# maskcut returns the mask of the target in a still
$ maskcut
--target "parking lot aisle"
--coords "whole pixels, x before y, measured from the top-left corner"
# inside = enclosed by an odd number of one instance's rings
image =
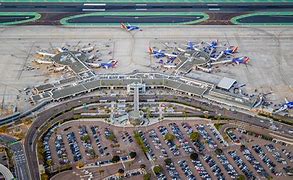
[[[260,155],[256,153],[253,149],[251,144],[248,146],[247,146],[252,154],[255,158],[262,166],[264,169],[269,175],[270,176],[272,176],[273,178],[274,174],[272,174],[270,170],[267,165],[267,164],[264,163],[259,156]],[[254,143],[255,145],[255,142]]]
[[[230,176],[222,164],[219,160],[214,153],[208,154],[209,153],[205,153],[211,156],[213,160],[214,160],[221,170],[225,178],[226,177],[230,177]]]
[[[57,134],[53,133],[50,138],[49,143],[50,146],[49,146],[51,154],[52,160],[53,167],[55,165],[59,165],[59,161],[56,150],[55,143],[56,135]]]
[[[76,139],[76,141],[80,150],[80,153],[82,157],[81,161],[85,162],[83,163],[88,163],[90,159],[89,158],[86,154],[86,150],[84,145],[83,144],[81,140],[81,136],[79,132],[79,127],[77,126],[73,126],[71,130],[67,133],[72,132],[74,132]]]
[[[199,174],[199,173],[196,169],[194,163],[193,165],[192,161],[188,155],[185,159],[189,166],[191,170],[196,177],[196,179],[202,179]]]
[[[263,178],[263,177],[259,175],[259,174],[255,169],[251,163],[247,160],[242,152],[238,149],[236,151],[237,154],[242,160],[253,174],[258,178]]]
[[[159,138],[163,148],[166,150],[168,157],[170,157],[174,158],[175,157],[171,151],[170,151],[169,147],[166,143],[163,136],[162,135],[159,131],[158,126],[155,128],[154,129]]]
[[[212,132],[211,128],[213,127],[208,125],[204,127],[207,127],[205,128],[208,133],[214,141],[215,143],[216,141],[217,146],[220,148],[224,148],[225,147],[223,143],[223,141],[221,144],[220,140],[221,142],[222,140],[221,137],[219,137],[217,138],[214,133],[215,132]],[[220,136],[222,136],[221,133]]]
[[[273,157],[272,153],[268,151],[266,147],[263,145],[261,145],[261,147],[266,155],[276,166],[275,168],[277,172],[282,172],[284,173],[283,167],[285,166],[284,164],[277,162],[275,157]]]

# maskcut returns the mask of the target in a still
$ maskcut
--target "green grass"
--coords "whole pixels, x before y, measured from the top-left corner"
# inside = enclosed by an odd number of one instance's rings
[[[23,20],[15,21],[0,23],[0,26],[12,25],[21,24],[34,21],[40,19],[41,17],[42,16],[38,13],[34,12],[0,12],[0,16],[2,17],[7,16],[33,16],[33,18]]]
[[[243,23],[238,21],[240,20],[247,17],[256,16],[266,15],[277,16],[293,16],[293,12],[258,12],[256,13],[246,14],[234,17],[230,20],[233,24],[242,25],[254,26],[255,25],[293,25],[293,23],[282,23],[278,22],[266,23]]]

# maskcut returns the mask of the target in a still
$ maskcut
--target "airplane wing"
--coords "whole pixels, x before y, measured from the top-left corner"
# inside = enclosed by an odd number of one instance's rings
[[[166,56],[171,57],[176,57],[178,56],[174,54],[164,53]]]
[[[128,31],[131,31],[135,29],[135,27],[131,26],[129,26]]]

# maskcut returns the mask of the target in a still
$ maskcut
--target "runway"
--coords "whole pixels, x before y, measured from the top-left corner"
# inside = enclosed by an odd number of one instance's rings
[[[205,16],[160,16],[159,18],[156,16],[134,16],[136,17],[130,16],[102,16],[104,17],[96,16],[89,16],[85,17],[75,18],[68,21],[70,23],[115,23],[119,22],[138,23],[175,23],[188,22],[200,19],[204,17]]]
[[[28,24],[32,25],[59,25],[61,19],[72,15],[94,12],[203,12],[212,15],[208,22],[204,22],[200,24],[227,24],[234,15],[238,15],[260,11],[275,11],[282,12],[286,11],[288,12],[293,11],[293,3],[284,2],[282,3],[224,3],[213,4],[209,3],[149,3],[145,4],[127,3],[107,3],[103,4],[87,3],[2,3],[0,6],[0,12],[39,12],[42,16],[39,20]],[[99,17],[98,22],[105,22],[108,20],[113,23],[114,19]],[[147,20],[142,18],[131,22],[142,23]],[[162,22],[172,22],[172,16],[170,21],[167,18],[163,17]],[[132,20],[120,18],[118,22],[126,22]],[[183,21],[176,18],[174,21]],[[91,19],[86,21],[92,21]]]

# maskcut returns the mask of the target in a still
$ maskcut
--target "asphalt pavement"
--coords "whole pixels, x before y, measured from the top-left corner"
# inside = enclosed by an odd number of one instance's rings
[[[38,170],[38,166],[36,154],[36,146],[37,140],[40,136],[42,132],[38,130],[43,125],[47,124],[53,120],[47,121],[52,117],[57,114],[61,114],[58,118],[54,119],[54,123],[59,122],[56,120],[60,120],[71,117],[75,114],[70,110],[74,107],[83,106],[84,103],[90,103],[97,102],[100,100],[106,100],[110,101],[120,99],[126,99],[126,101],[132,101],[132,97],[104,97],[102,98],[94,96],[95,97],[84,97],[79,99],[75,99],[67,102],[64,102],[58,105],[39,113],[38,117],[33,123],[30,128],[28,132],[24,143],[25,151],[27,158],[31,160],[28,161],[29,169],[32,179],[36,180],[40,179]],[[210,103],[202,102],[195,99],[191,99],[187,97],[176,96],[166,96],[144,95],[140,95],[140,101],[145,101],[148,99],[156,99],[156,101],[174,100],[175,101],[193,106],[198,107],[204,108],[210,111],[209,114],[222,114],[223,116],[238,120],[243,121],[262,128],[270,128],[271,124],[269,120],[264,119],[239,112],[233,111],[229,111],[223,108],[221,108]],[[293,128],[291,126],[277,122],[274,122],[275,126],[279,128],[278,132],[279,131],[289,132],[287,131]],[[283,135],[292,138],[291,136],[285,134]],[[61,112],[67,112],[65,113],[59,113]]]
[[[138,23],[176,23],[187,22],[201,19],[205,16],[160,16],[158,19],[158,16],[102,16],[104,17],[98,16],[88,16],[86,17],[80,17],[68,20],[69,23],[115,23],[119,22]],[[1,23],[1,18],[0,21]]]
[[[18,180],[30,180],[29,171],[26,157],[25,155],[23,146],[21,142],[17,141],[18,140],[14,138],[9,136],[4,135],[0,135],[0,141],[3,143],[8,144],[9,148],[13,153],[14,156],[13,156],[15,164],[16,178],[17,176]]]
[[[70,16],[84,13],[99,12],[204,12],[212,15],[210,18],[212,24],[222,24],[231,19],[231,14],[238,15],[260,11],[293,12],[293,3],[246,3],[199,3],[148,3],[144,4],[128,3],[104,3],[106,4],[98,3],[20,3],[12,2],[10,3],[2,3],[0,6],[0,12],[37,12],[42,14],[41,19],[37,21],[29,24],[47,25],[50,24],[59,24],[59,22],[62,18]],[[104,22],[108,21],[113,22],[111,19],[101,16],[96,18],[98,22]],[[120,19],[115,22],[126,22],[132,19]],[[146,20],[142,18],[138,23]]]

